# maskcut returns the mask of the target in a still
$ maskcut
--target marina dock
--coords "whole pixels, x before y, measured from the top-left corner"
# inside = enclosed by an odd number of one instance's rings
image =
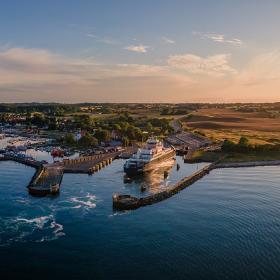
[[[112,152],[114,153],[109,153],[97,155],[89,156],[83,156],[76,159],[69,159],[63,160],[63,168],[65,173],[86,173],[91,174],[98,171],[104,167],[112,163],[112,161],[116,158],[117,158],[120,153],[121,152]]]
[[[62,161],[49,164],[45,164],[30,157],[20,157],[16,155],[11,155],[7,154],[1,157],[0,160],[12,160],[37,169],[28,186],[29,193],[33,195],[42,196],[48,194],[55,194],[59,192],[64,173],[81,173],[92,174],[112,163],[113,160],[119,157],[122,152],[118,151],[118,152],[99,154],[100,155],[84,156],[73,159],[66,159]],[[136,209],[140,207],[153,204],[169,198],[185,188],[191,185],[198,180],[208,174],[211,170],[221,168],[237,168],[246,167],[269,166],[273,166],[280,165],[280,160],[276,160],[274,161],[262,161],[225,163],[217,162],[213,163],[184,178],[175,184],[167,187],[166,189],[154,194],[144,197],[139,198],[128,195],[116,194],[113,195],[113,208],[120,210]]]
[[[58,193],[60,189],[60,185],[63,177],[63,167],[61,166],[42,166],[41,168],[37,170],[30,183],[28,186],[29,193],[33,195],[39,196],[43,196],[49,194],[56,194]]]
[[[32,167],[36,169],[41,168],[39,167],[43,164],[41,162],[37,161],[32,158],[22,158],[17,156],[11,155],[6,155],[2,157],[1,160],[10,160]]]
[[[6,155],[0,159],[5,160],[11,160],[32,167],[36,169],[36,171],[27,187],[30,194],[38,196],[42,196],[48,194],[54,194],[59,192],[59,190],[63,175],[63,168],[59,165],[45,165],[40,162],[32,158],[26,157],[20,157],[16,155]]]
[[[75,159],[64,159],[64,161],[47,164],[41,164],[43,163],[32,158],[26,157],[20,157],[17,155],[4,155],[0,160],[10,160],[33,167],[36,171],[31,180],[28,186],[27,186],[30,194],[38,196],[41,196],[49,194],[55,194],[59,192],[64,173],[79,173],[92,174],[111,164],[113,160],[117,158],[123,151],[119,151],[117,152],[100,154],[98,155],[86,156],[82,156]],[[128,152],[132,152],[129,149]]]

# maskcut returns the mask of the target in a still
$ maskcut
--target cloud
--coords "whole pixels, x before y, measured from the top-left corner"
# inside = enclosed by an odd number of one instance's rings
[[[250,100],[280,100],[279,92],[280,84],[280,51],[278,50],[257,55],[241,69],[234,69],[231,64],[231,56],[227,54],[219,54],[207,57],[203,57],[189,53],[169,56],[161,65],[145,64],[103,64],[89,58],[77,58],[69,57],[43,49],[13,48],[0,49],[0,102],[52,101],[63,102],[164,102],[204,102]]]
[[[149,47],[150,46],[140,45],[130,45],[126,47],[123,48],[126,50],[139,53],[146,53]]]
[[[93,59],[87,58],[71,58],[42,49],[12,48],[0,51],[0,98],[4,91],[25,92],[30,93],[36,91],[38,92],[38,98],[41,98],[40,93],[49,93],[50,91],[64,93],[72,91],[76,88],[77,93],[81,93],[91,91],[95,86],[111,79],[122,78],[152,77],[158,75],[162,67],[150,65],[128,64],[105,65],[98,63]]]
[[[246,67],[246,68],[241,71],[238,77],[241,84],[246,85],[255,85],[272,82],[271,83],[275,80],[280,80],[280,49],[260,54],[253,58],[250,62]]]
[[[205,58],[192,54],[182,54],[180,55],[173,55],[169,56],[168,61],[168,65],[175,68],[185,71],[192,74],[200,74],[212,76],[223,76],[229,74],[233,74],[237,71],[229,65],[230,55],[228,54],[221,54],[210,56]]]
[[[10,85],[22,87],[33,85],[72,84],[76,84],[78,85],[87,83],[88,71],[93,68],[97,69],[98,65],[91,59],[86,60],[80,59],[67,58],[61,55],[50,52],[48,50],[38,49],[13,48],[0,52],[0,85]]]
[[[168,44],[175,44],[175,41],[171,39],[166,37],[162,37],[161,40],[162,38],[163,43]]]
[[[90,33],[87,33],[86,36],[92,38],[98,38],[98,36],[94,34]]]
[[[118,70],[119,72],[121,69],[121,73],[124,74],[125,72],[125,76],[144,76],[157,75],[155,76],[161,75],[166,72],[167,69],[166,66],[153,65],[141,64],[117,64]]]
[[[8,102],[14,102],[37,101],[78,102],[83,101],[130,102],[153,101],[157,100],[157,92],[161,97],[170,98],[168,94],[177,88],[181,91],[192,84],[191,78],[178,73],[172,72],[167,64],[163,65],[135,64],[106,64],[99,63],[93,59],[85,58],[76,58],[68,57],[42,49],[11,48],[0,51],[0,100]]]
[[[245,43],[240,39],[236,38],[228,38],[224,35],[223,34],[209,33],[193,32],[193,35],[196,36],[200,37],[202,39],[209,39],[215,42],[221,43],[225,43],[230,44],[237,46],[241,46]]]

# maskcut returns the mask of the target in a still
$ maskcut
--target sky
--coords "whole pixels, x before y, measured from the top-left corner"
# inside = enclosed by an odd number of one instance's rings
[[[280,20],[280,0],[274,0],[116,0],[26,0],[0,0],[0,102],[62,102],[66,103],[87,102],[234,102],[269,102],[280,101],[280,38],[279,34]]]

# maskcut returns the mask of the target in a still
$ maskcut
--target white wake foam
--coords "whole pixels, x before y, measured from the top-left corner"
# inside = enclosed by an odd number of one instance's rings
[[[0,246],[7,246],[14,243],[18,242],[22,243],[27,242],[40,242],[51,241],[59,238],[66,235],[63,231],[63,225],[58,223],[55,218],[52,214],[43,216],[28,218],[20,216],[15,218],[10,218],[1,219],[0,223],[4,226],[4,231],[0,230]]]
[[[86,209],[96,208],[96,196],[89,193],[87,193],[87,195],[83,197],[74,197],[70,199],[71,202],[75,204],[72,208],[74,208],[78,209],[82,207]]]

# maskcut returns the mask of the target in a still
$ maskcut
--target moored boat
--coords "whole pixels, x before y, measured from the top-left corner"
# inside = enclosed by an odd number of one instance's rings
[[[138,152],[125,162],[124,167],[124,172],[129,176],[133,176],[147,172],[152,171],[156,166],[158,164],[175,156],[175,149],[172,147],[164,147],[163,142],[153,138],[147,139],[147,141],[145,146],[137,151]]]
[[[63,157],[64,155],[64,151],[59,149],[53,149],[51,152],[51,156],[56,157]]]

